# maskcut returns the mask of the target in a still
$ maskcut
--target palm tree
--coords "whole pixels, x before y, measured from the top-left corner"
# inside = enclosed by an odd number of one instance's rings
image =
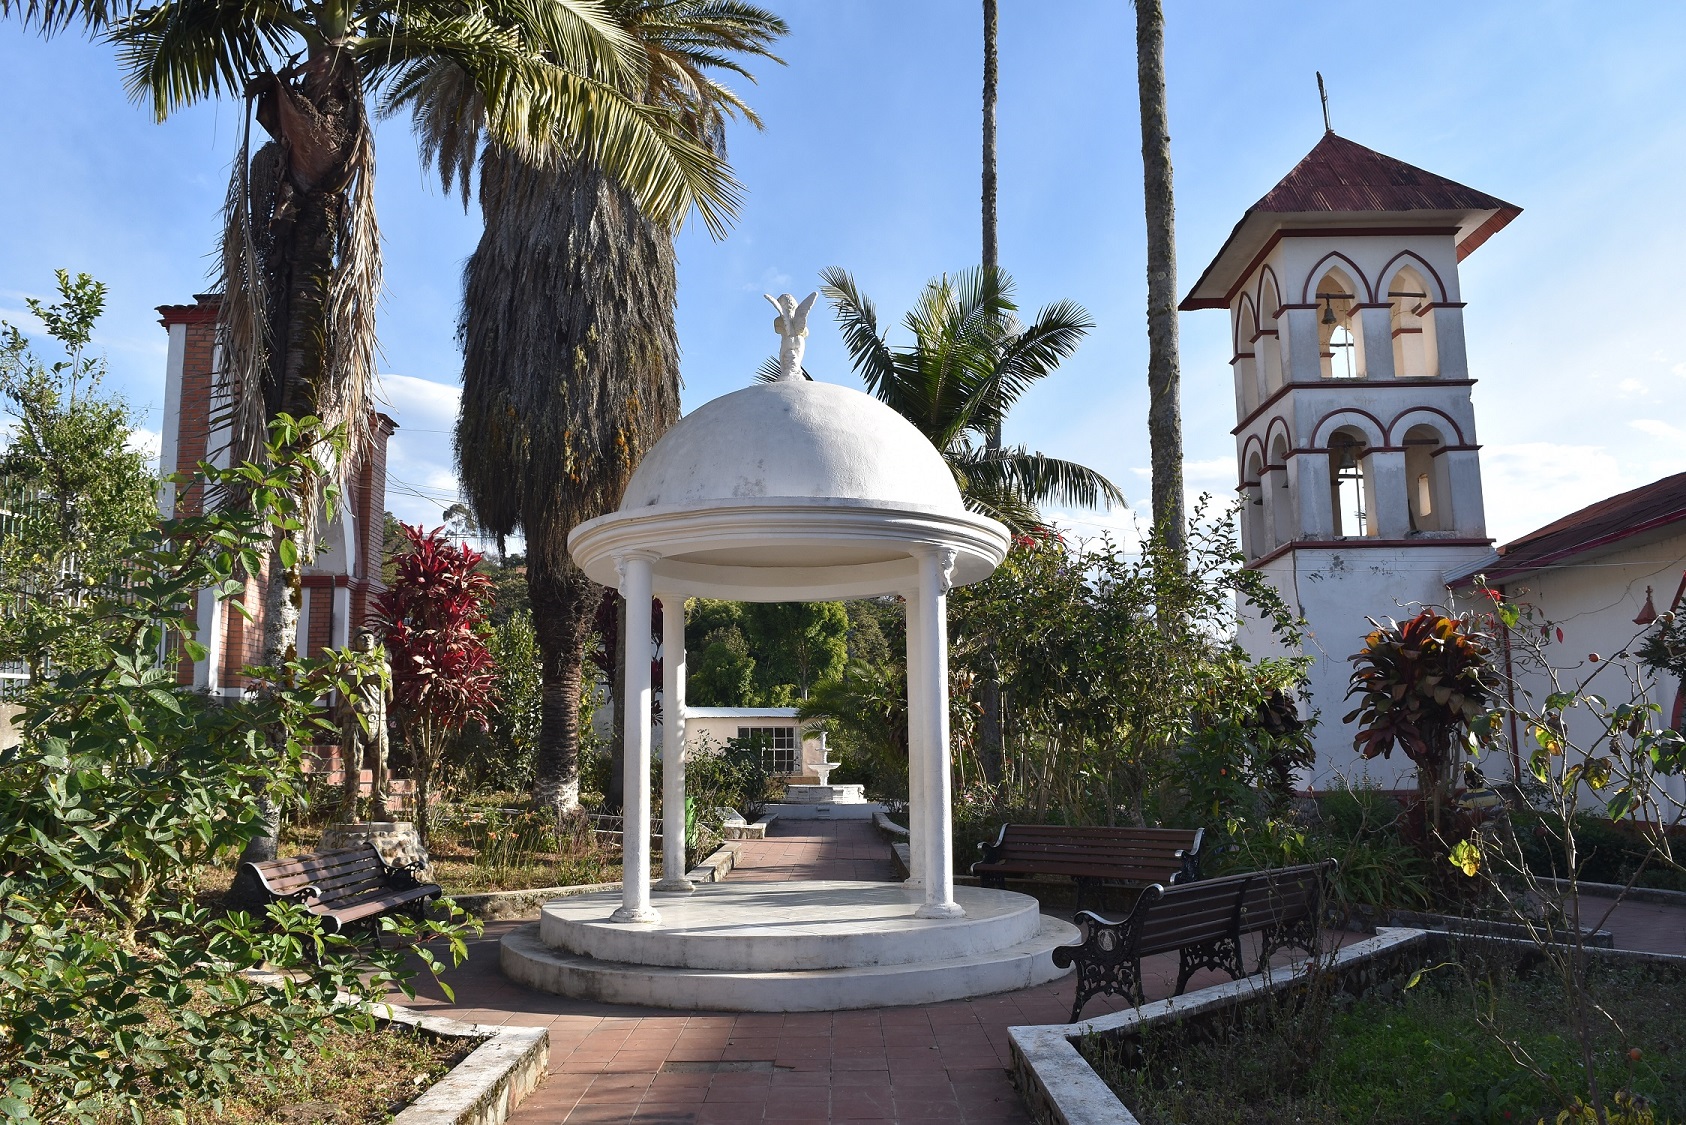
[[[397,96],[445,63],[479,96],[484,127],[501,145],[529,160],[588,156],[652,214],[673,222],[695,205],[716,225],[735,203],[735,185],[714,151],[666,127],[666,115],[623,92],[644,81],[644,57],[599,4],[586,0],[495,0],[468,8],[448,0],[265,0],[233,5],[216,0],[0,0],[0,14],[17,16],[49,33],[77,21],[117,46],[131,96],[149,103],[160,121],[183,106],[226,93],[246,99],[246,129],[228,192],[220,262],[219,340],[232,455],[259,458],[278,416],[322,419],[322,431],[297,426],[281,431],[283,444],[318,455],[325,479],[309,481],[299,499],[300,527],[276,536],[264,575],[264,660],[275,666],[294,653],[303,564],[313,551],[319,486],[336,484],[366,447],[372,395],[375,316],[382,275],[373,195],[374,154],[367,99],[383,90]],[[261,810],[271,830],[252,842],[247,859],[273,857],[277,814],[266,800]],[[252,155],[249,130],[253,115],[270,138]],[[321,444],[323,433],[344,435],[346,457]]]
[[[441,64],[407,97],[419,130],[449,189],[456,182],[466,198],[477,162],[485,232],[467,267],[459,331],[464,350],[463,399],[455,443],[461,481],[482,527],[500,536],[523,532],[527,549],[527,578],[542,661],[542,719],[536,757],[535,802],[566,811],[578,806],[578,717],[584,655],[602,593],[570,561],[565,542],[573,526],[614,508],[638,459],[679,416],[674,216],[645,206],[588,154],[538,167],[483,127],[484,112],[473,91],[450,66]],[[607,10],[643,56],[640,81],[622,88],[673,136],[723,159],[726,125],[734,116],[760,126],[754,111],[710,74],[721,69],[753,79],[738,55],[774,59],[769,46],[789,29],[777,15],[736,0],[610,0]]]
[[[1093,507],[1124,503],[1122,492],[1101,474],[1081,465],[1017,447],[989,450],[986,439],[1030,385],[1052,374],[1093,326],[1084,308],[1065,300],[1041,309],[1028,327],[1017,321],[1010,277],[998,269],[976,269],[932,280],[903,322],[915,339],[910,347],[892,348],[880,331],[876,310],[846,271],[834,266],[822,272],[822,292],[833,303],[855,369],[871,393],[914,423],[948,460],[969,509],[996,518],[1020,533],[1042,526],[1041,505],[1054,503]]]
[[[673,218],[699,200],[715,211],[732,203],[734,187],[714,153],[664,129],[656,115],[619,91],[642,75],[642,58],[600,5],[582,0],[498,0],[468,9],[450,0],[347,0],[329,4],[276,0],[233,6],[214,0],[166,0],[105,13],[104,35],[118,47],[130,94],[149,103],[160,121],[179,108],[219,94],[236,94],[248,103],[246,131],[230,182],[219,265],[221,376],[228,388],[232,453],[237,458],[257,458],[277,416],[314,417],[344,436],[348,457],[325,452],[330,484],[366,449],[372,395],[376,308],[383,280],[374,202],[374,152],[367,100],[383,91],[403,92],[443,60],[482,97],[488,131],[530,160],[591,150],[652,211]],[[305,525],[275,546],[265,591],[265,660],[275,664],[291,655],[297,620],[298,567],[312,552],[316,501],[301,502]],[[250,153],[252,116],[270,139]]]
[[[1138,75],[1147,239],[1149,429],[1153,523],[1177,557],[1183,555],[1185,536],[1174,220],[1174,204],[1164,65],[1164,19],[1161,0],[1134,0],[1137,26]]]

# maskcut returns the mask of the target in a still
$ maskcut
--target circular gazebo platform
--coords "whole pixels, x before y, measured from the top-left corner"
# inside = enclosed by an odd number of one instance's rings
[[[661,924],[611,922],[608,916],[621,900],[612,892],[559,900],[545,906],[539,923],[508,934],[500,949],[504,975],[531,988],[601,1001],[697,1010],[818,1011],[928,1003],[1027,987],[1054,979],[1066,972],[1053,966],[1050,950],[1078,938],[1074,925],[1040,915],[1036,899],[1016,893],[968,887],[955,887],[955,900],[966,912],[957,918],[915,918],[924,890],[899,884],[838,881],[708,884],[689,896],[659,898]]]

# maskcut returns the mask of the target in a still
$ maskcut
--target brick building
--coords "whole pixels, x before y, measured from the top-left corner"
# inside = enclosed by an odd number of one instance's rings
[[[367,619],[371,600],[379,589],[384,528],[387,442],[397,425],[390,417],[377,413],[371,451],[354,469],[338,511],[323,535],[328,545],[305,570],[305,597],[299,621],[299,651],[306,656],[349,643],[353,628]],[[217,422],[222,395],[216,385],[215,330],[220,297],[215,294],[199,294],[192,305],[160,305],[161,322],[169,335],[160,464],[163,472],[191,473],[200,462],[228,463],[227,430]],[[205,591],[199,602],[199,637],[209,651],[207,659],[182,667],[182,681],[218,693],[236,693],[246,684],[242,669],[261,660],[261,598],[257,583],[249,580],[245,603],[256,617],[249,623]],[[204,500],[197,485],[177,496],[174,485],[166,485],[159,504],[165,517],[196,513]]]

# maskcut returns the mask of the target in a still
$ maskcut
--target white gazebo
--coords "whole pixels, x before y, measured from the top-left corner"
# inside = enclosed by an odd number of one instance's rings
[[[933,445],[907,420],[866,393],[804,378],[800,362],[812,295],[799,305],[789,294],[780,297],[781,378],[721,396],[682,419],[642,458],[617,511],[580,525],[569,538],[570,552],[588,577],[619,589],[635,620],[654,597],[663,603],[663,712],[676,729],[663,733],[663,802],[668,809],[684,808],[684,600],[694,595],[745,601],[812,601],[899,594],[907,603],[911,881],[901,886],[852,883],[725,884],[696,893],[684,877],[684,835],[664,834],[664,879],[650,882],[651,656],[647,634],[631,629],[627,637],[623,883],[619,906],[605,919],[584,899],[553,903],[544,910],[542,945],[591,960],[740,971],[729,995],[694,982],[645,983],[638,991],[582,982],[580,965],[536,969],[528,962],[546,957],[536,934],[506,939],[504,968],[519,980],[555,991],[683,1006],[773,1007],[861,1006],[823,988],[809,1004],[777,989],[757,1001],[741,972],[856,968],[937,956],[1049,962],[1011,978],[973,972],[954,995],[974,994],[1055,977],[1046,951],[1075,931],[1048,929],[1029,897],[966,887],[959,902],[953,880],[947,674],[946,592],[991,575],[1011,541],[1004,525],[966,510],[951,471]],[[755,919],[738,910],[739,941],[723,941],[722,909],[753,885]],[[853,953],[805,948],[801,935],[851,938]],[[861,929],[874,929],[878,946],[861,948]],[[907,1004],[939,993],[877,1001]]]

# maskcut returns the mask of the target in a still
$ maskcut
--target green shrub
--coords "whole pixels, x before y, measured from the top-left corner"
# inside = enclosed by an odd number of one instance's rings
[[[303,749],[332,728],[317,704],[365,671],[352,651],[263,671],[267,690],[214,702],[176,684],[179,660],[204,658],[195,636],[197,593],[208,588],[224,599],[243,591],[278,529],[297,520],[290,506],[301,477],[321,470],[277,446],[270,448],[271,468],[205,469],[210,484],[241,490],[248,502],[145,532],[129,543],[120,591],[63,607],[56,620],[29,625],[23,642],[36,648],[73,634],[84,660],[73,670],[30,684],[16,746],[0,752],[0,1077],[0,1119],[22,1122],[73,1120],[214,1101],[224,1089],[271,1074],[305,1044],[319,1043],[334,1028],[373,1027],[360,1002],[409,983],[408,955],[438,971],[430,950],[355,946],[294,904],[274,904],[261,916],[213,912],[196,901],[197,871],[265,831],[257,796],[298,797]],[[381,928],[408,937],[445,937],[454,961],[467,954],[458,925],[387,918]],[[283,972],[260,981],[246,974],[265,965]]]

